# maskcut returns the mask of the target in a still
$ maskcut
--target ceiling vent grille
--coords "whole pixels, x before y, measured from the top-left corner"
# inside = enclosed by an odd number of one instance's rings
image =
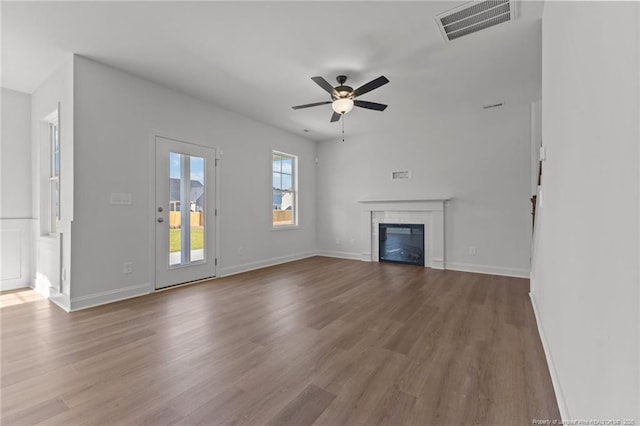
[[[515,19],[515,4],[513,0],[487,0],[483,1],[474,1],[466,3],[458,7],[438,15],[436,19],[439,28],[446,41],[450,41],[496,25],[507,21]]]

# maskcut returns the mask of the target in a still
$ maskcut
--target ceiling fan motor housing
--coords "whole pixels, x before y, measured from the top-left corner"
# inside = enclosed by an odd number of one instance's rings
[[[353,92],[353,88],[349,86],[342,85],[340,86],[335,87],[335,91],[333,95],[332,96],[333,100],[345,98],[348,98],[351,93]]]
[[[336,79],[340,86],[335,87],[332,96],[333,100],[339,99],[346,98],[353,92],[353,88],[349,86],[343,85],[347,80],[347,76],[343,75],[340,75],[336,77]]]

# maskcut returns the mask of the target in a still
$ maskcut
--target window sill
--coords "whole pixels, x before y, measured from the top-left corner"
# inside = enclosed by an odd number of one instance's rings
[[[282,225],[278,226],[274,226],[272,227],[272,231],[277,231],[290,230],[299,229],[299,225]]]

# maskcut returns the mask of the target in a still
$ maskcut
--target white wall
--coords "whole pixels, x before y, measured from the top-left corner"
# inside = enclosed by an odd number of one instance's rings
[[[445,208],[445,259],[447,268],[528,277],[530,264],[530,161],[531,155],[530,132],[530,104],[521,104],[508,104],[501,108],[485,110],[479,105],[472,109],[468,107],[460,110],[407,116],[386,116],[379,121],[392,120],[389,124],[367,134],[348,136],[345,142],[327,141],[318,144],[318,248],[329,254],[357,257],[367,251],[368,241],[358,241],[361,216],[357,201],[364,198],[430,198],[451,197]],[[391,171],[411,170],[411,179],[391,181]],[[469,255],[469,246],[478,247],[477,256]]]
[[[2,88],[1,93],[1,134],[0,157],[0,239],[1,243],[0,254],[0,291],[29,286],[31,279],[31,230],[32,226],[31,211],[32,172],[31,167],[31,133],[30,116],[31,100],[30,95]]]
[[[315,143],[200,101],[134,76],[81,57],[75,57],[75,213],[73,225],[72,278],[72,309],[145,292],[151,288],[150,229],[151,201],[150,184],[150,135],[155,132],[179,139],[223,149],[223,156],[220,165],[220,236],[219,271],[223,275],[309,255],[315,250]],[[271,160],[270,153],[273,148],[299,156],[300,228],[295,230],[271,231]],[[110,192],[133,194],[133,205],[124,207],[109,205]],[[133,261],[133,274],[123,275],[122,264],[126,261]]]
[[[638,337],[639,333],[639,228],[639,92],[639,28],[640,14],[638,3],[580,2],[549,2],[545,5],[543,23],[543,141],[547,154],[543,167],[542,185],[537,224],[537,246],[534,254],[532,296],[563,419],[634,419],[637,425],[640,420]]]

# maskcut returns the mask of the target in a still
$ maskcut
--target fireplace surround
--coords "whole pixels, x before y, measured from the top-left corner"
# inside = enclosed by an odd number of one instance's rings
[[[359,201],[361,209],[361,236],[360,241],[364,242],[361,247],[362,260],[375,262],[379,262],[379,225],[387,223],[398,224],[419,224],[424,225],[424,266],[436,269],[445,269],[444,236],[444,212],[445,204],[450,198],[426,199],[364,199]]]

